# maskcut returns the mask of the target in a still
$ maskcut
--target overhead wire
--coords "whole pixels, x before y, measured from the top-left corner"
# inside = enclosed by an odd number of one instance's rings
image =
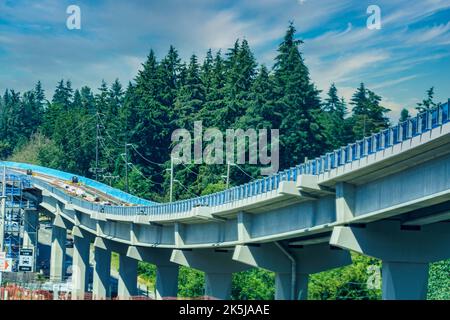
[[[237,164],[235,163],[232,164],[235,166],[242,172],[247,176],[252,179],[250,180],[252,181],[256,179],[250,175],[243,169]]]
[[[179,180],[175,180],[175,182],[176,182],[186,191],[192,195],[197,196],[195,197],[199,197],[200,196],[196,194],[191,191],[182,184]]]

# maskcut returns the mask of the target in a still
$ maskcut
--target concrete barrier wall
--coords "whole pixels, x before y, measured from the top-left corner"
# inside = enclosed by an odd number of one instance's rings
[[[136,225],[134,227],[134,231],[138,242],[152,244],[174,245],[174,225],[160,226]]]
[[[392,175],[361,185],[356,188],[356,194],[355,215],[357,216],[398,205],[436,194],[442,192],[450,190],[450,154],[418,165],[411,163],[412,167]]]
[[[335,198],[332,196],[328,196],[315,201],[310,201],[297,204],[274,210],[270,212],[262,214],[257,214],[253,215],[250,233],[252,237],[259,237],[308,228],[318,225],[334,222],[336,218],[335,207]]]
[[[184,230],[184,244],[190,244],[213,243],[232,241],[237,241],[237,223],[236,219],[233,219],[222,222],[205,223],[185,225]]]

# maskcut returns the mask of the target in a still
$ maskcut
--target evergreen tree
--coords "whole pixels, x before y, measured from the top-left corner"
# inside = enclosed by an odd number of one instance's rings
[[[400,118],[399,121],[402,122],[406,121],[409,117],[410,117],[409,112],[406,108],[403,108],[401,112]]]
[[[203,84],[205,92],[205,96],[209,95],[213,85],[212,83],[214,72],[214,60],[213,56],[212,51],[210,48],[207,52],[206,57],[202,65],[200,74],[201,80]]]
[[[335,149],[345,145],[353,141],[354,137],[352,130],[352,125],[348,118],[346,118],[347,112],[346,104],[344,99],[338,97],[338,91],[334,83],[330,87],[326,98],[322,107],[323,111],[320,118],[325,131],[324,131],[327,138],[327,141],[331,149]]]
[[[101,85],[98,89],[99,93],[95,95],[95,98],[96,112],[103,114],[109,113],[108,112],[109,107],[108,109],[109,89],[107,83],[103,80],[102,79]]]
[[[305,157],[314,157],[320,155],[326,148],[326,143],[321,126],[318,120],[318,116],[321,103],[319,93],[314,84],[311,82],[308,69],[304,63],[303,58],[298,47],[303,41],[295,39],[295,30],[294,25],[290,24],[284,38],[283,42],[279,45],[278,54],[275,60],[274,71],[276,103],[276,108],[282,116],[282,121],[280,127],[280,167],[285,168],[303,162]]]
[[[225,63],[223,59],[220,51],[218,51],[215,56],[211,72],[210,87],[206,94],[206,101],[203,108],[200,112],[200,117],[203,121],[203,125],[206,127],[217,127],[221,124],[221,120],[218,112],[215,111],[219,110],[223,110],[225,107],[225,84],[226,80],[225,67]]]
[[[177,127],[192,130],[194,122],[197,118],[205,100],[205,89],[200,74],[200,68],[198,64],[196,55],[192,55],[190,61],[187,71],[185,83],[179,90],[175,104],[175,110],[177,117],[175,124]]]
[[[419,112],[423,112],[434,108],[439,105],[438,104],[434,102],[434,87],[432,87],[426,91],[427,96],[426,99],[422,100],[422,102],[418,103],[416,108]]]
[[[247,41],[243,40],[241,44],[236,40],[234,47],[229,49],[225,63],[227,67],[226,78],[226,83],[224,88],[225,96],[225,101],[223,108],[216,111],[219,121],[219,128],[226,129],[231,128],[238,118],[245,114],[246,109],[248,106],[250,91],[255,75],[256,62]]]
[[[95,99],[94,95],[89,87],[85,86],[83,86],[80,91],[81,97],[82,107],[87,110],[88,113],[93,114],[95,113],[96,106]]]
[[[354,94],[350,102],[353,106],[353,114],[352,119],[353,131],[357,139],[360,139],[372,133],[377,132],[388,127],[389,125],[389,121],[385,114],[390,111],[390,110],[380,105],[381,97],[377,95],[372,91],[368,90],[362,82],[360,86]]]

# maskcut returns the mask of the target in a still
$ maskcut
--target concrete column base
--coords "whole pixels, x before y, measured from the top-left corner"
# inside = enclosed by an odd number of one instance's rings
[[[205,273],[205,294],[206,296],[224,300],[229,299],[231,295],[232,277],[232,273]]]
[[[93,299],[102,300],[111,297],[110,289],[111,265],[111,251],[102,249],[94,246],[94,250],[93,287]]]
[[[65,245],[67,234],[66,229],[61,228],[53,226],[51,237],[50,269],[50,280],[54,282],[60,282],[64,280],[65,276],[65,258],[66,250]]]
[[[72,268],[72,300],[83,300],[88,286],[87,273],[89,266],[90,242],[88,238],[84,237],[82,238],[74,235],[73,263]]]
[[[175,265],[171,266],[157,266],[156,283],[156,299],[160,300],[166,297],[177,297],[178,291],[178,282],[179,266]]]
[[[119,254],[119,268],[118,291],[118,298],[126,300],[133,296],[137,296],[137,271],[138,261],[127,256],[123,254]]]
[[[309,274],[296,274],[296,283],[294,293],[294,297],[292,297],[292,277],[291,273],[276,273],[275,278],[275,300],[306,300],[308,293],[308,286]]]
[[[427,295],[429,264],[427,263],[390,262],[383,261],[382,270],[382,296],[383,300],[426,300]]]

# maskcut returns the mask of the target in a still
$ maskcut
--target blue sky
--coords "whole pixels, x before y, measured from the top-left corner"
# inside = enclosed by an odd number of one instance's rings
[[[37,80],[41,80],[49,96],[60,78],[71,79],[75,88],[86,84],[95,89],[104,78],[109,84],[117,77],[125,84],[132,79],[152,47],[160,58],[166,53],[169,45],[174,44],[184,60],[194,53],[203,58],[208,48],[225,51],[239,38],[248,40],[259,62],[272,66],[277,46],[283,36],[289,21],[293,21],[298,31],[298,38],[305,40],[301,48],[313,80],[320,89],[326,91],[331,83],[335,82],[341,95],[348,99],[361,81],[383,97],[383,104],[392,109],[391,118],[396,119],[402,107],[413,108],[424,96],[428,87],[435,86],[436,100],[443,101],[450,97],[450,0],[405,0],[387,1],[337,0],[251,0],[232,1],[210,0],[120,1],[0,0],[0,90],[11,88],[22,91],[32,88]],[[81,7],[82,30],[67,30],[66,25],[66,9],[71,3]],[[382,30],[366,29],[367,7],[373,3],[381,8]]]

